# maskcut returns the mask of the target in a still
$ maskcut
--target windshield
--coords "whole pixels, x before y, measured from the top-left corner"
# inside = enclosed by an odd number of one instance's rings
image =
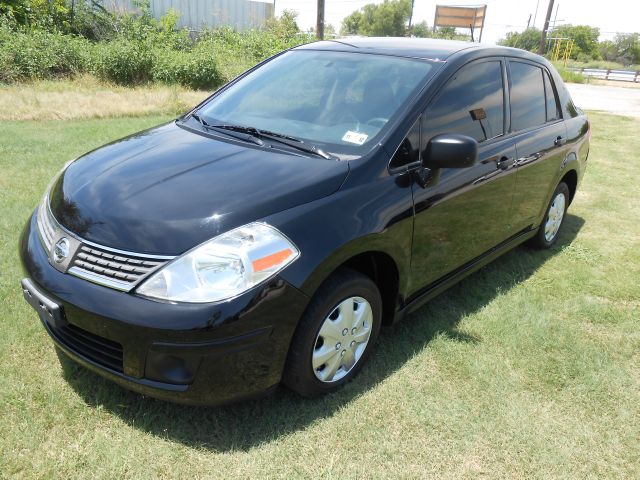
[[[217,95],[197,112],[209,124],[230,124],[251,127],[297,138],[331,153],[348,156],[359,156],[366,152],[404,104],[417,92],[434,73],[434,64],[428,61],[380,55],[324,51],[301,50],[287,52],[249,74]]]

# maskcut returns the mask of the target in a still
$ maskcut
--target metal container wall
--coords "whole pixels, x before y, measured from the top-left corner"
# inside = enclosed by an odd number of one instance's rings
[[[199,30],[206,27],[230,26],[236,30],[246,30],[263,26],[266,20],[274,16],[274,7],[272,2],[245,0],[150,0],[151,10],[154,17],[158,20],[172,8],[180,12],[180,17],[178,21],[178,27],[185,27],[191,30]],[[136,9],[132,0],[103,0],[102,4],[108,9],[114,11],[135,11]]]

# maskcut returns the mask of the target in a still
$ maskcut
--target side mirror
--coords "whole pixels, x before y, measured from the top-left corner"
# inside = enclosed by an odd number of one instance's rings
[[[470,137],[459,134],[442,134],[434,137],[429,141],[424,152],[422,163],[423,167],[431,169],[448,168],[466,168],[472,166],[476,163],[478,156],[478,144],[476,140]]]

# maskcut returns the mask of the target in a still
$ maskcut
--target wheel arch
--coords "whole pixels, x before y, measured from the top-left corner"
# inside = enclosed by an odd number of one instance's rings
[[[562,177],[559,183],[564,182],[568,186],[570,194],[569,204],[571,204],[575,195],[577,189],[578,183],[578,174],[575,169],[571,169],[565,173]]]
[[[402,304],[402,293],[403,275],[405,280],[407,275],[399,265],[398,261],[389,253],[381,250],[370,249],[356,252],[351,252],[347,255],[339,255],[325,262],[318,268],[303,290],[315,292],[324,282],[338,271],[345,268],[353,270],[370,278],[377,286],[381,294],[383,306],[383,325],[389,325],[393,323],[398,306]]]
[[[337,267],[335,271],[341,268],[348,268],[356,271],[370,278],[377,286],[381,294],[383,309],[382,315],[383,325],[389,325],[393,323],[397,306],[399,302],[399,272],[396,263],[390,255],[380,251],[368,251],[356,255],[350,258]]]

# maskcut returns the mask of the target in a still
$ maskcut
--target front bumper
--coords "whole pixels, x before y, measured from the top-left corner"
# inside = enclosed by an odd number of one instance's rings
[[[59,271],[52,267],[38,237],[34,215],[24,229],[20,242],[20,257],[27,278],[21,282],[25,298],[38,312],[46,330],[60,349],[78,363],[129,389],[161,399],[183,403],[212,405],[258,395],[279,383],[292,336],[309,298],[279,277],[230,301],[211,304],[180,304],[155,301],[94,284]],[[60,306],[60,312],[53,312],[56,306]]]

